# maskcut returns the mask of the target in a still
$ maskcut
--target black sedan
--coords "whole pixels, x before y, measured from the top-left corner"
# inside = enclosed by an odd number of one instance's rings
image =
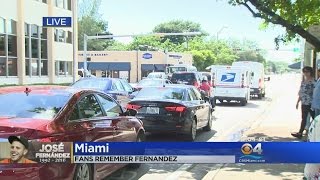
[[[187,139],[193,141],[196,137],[197,130],[202,128],[207,131],[211,131],[212,121],[212,114],[213,110],[208,102],[202,100],[200,92],[193,86],[180,85],[174,84],[176,85],[167,85],[164,87],[146,87],[141,90],[131,102],[127,105],[127,109],[133,109],[137,111],[137,118],[143,121],[143,124],[146,131],[151,133],[160,132],[172,132],[185,135]]]

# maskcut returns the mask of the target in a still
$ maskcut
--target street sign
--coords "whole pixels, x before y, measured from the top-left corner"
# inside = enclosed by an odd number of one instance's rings
[[[71,17],[43,17],[43,27],[71,27],[72,25]]]
[[[151,59],[152,58],[152,54],[148,53],[144,53],[142,57],[145,59]]]
[[[169,55],[169,57],[171,57],[175,59],[181,59],[183,57],[180,55]]]

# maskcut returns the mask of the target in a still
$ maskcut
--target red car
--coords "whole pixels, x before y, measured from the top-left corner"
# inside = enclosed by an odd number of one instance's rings
[[[53,86],[49,87],[29,86],[31,87],[13,87],[0,89],[0,140],[7,139],[10,135],[19,136],[23,136],[31,141],[56,142],[93,141],[97,142],[104,141],[113,142],[134,141],[143,141],[145,134],[141,121],[134,117],[128,115],[134,115],[134,113],[125,112],[115,100],[102,92],[91,90],[84,90]],[[0,164],[0,179],[94,179],[101,179],[107,176],[126,165],[127,164]]]

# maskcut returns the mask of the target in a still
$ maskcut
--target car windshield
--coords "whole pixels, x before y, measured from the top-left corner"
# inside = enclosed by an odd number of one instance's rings
[[[135,98],[148,99],[173,99],[182,100],[184,96],[185,90],[186,89],[180,88],[167,88],[169,87],[164,88],[148,87],[150,88],[145,88],[140,91],[136,96]]]
[[[146,77],[151,78],[162,78],[162,74],[157,73],[151,74],[153,73],[150,74]]]
[[[170,67],[169,69],[171,73],[177,72],[181,72],[186,71],[186,68],[184,67]]]
[[[163,80],[149,79],[143,79],[145,80],[141,80],[138,85],[139,86],[159,86],[163,85]]]
[[[72,87],[79,88],[83,88],[96,89],[103,90],[109,88],[111,84],[111,80],[107,80],[91,79],[82,79],[84,80],[80,80],[76,82],[72,85]]]
[[[0,117],[10,117],[27,118],[31,118],[48,120],[52,120],[57,114],[60,110],[67,102],[72,94],[64,93],[56,93],[52,94],[46,93],[37,93],[33,94],[32,92],[27,95],[26,93],[16,93],[0,94]]]
[[[183,73],[179,74],[173,74],[171,81],[174,82],[180,81],[185,82],[193,82],[195,79],[195,75],[192,73]]]

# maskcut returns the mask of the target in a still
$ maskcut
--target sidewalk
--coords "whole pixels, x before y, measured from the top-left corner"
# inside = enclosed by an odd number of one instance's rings
[[[284,88],[282,92],[278,92],[271,97],[278,97],[273,99],[271,106],[261,120],[257,121],[244,135],[244,137],[252,137],[256,138],[262,137],[266,137],[266,141],[289,141],[291,142],[299,140],[291,136],[291,132],[295,132],[298,130],[300,123],[300,109],[296,111],[295,107],[297,92],[296,87],[292,87],[291,91],[284,91],[289,88]],[[229,180],[233,179],[246,180],[302,180],[304,168],[304,164],[234,164],[226,164],[218,169],[210,171],[202,180]],[[290,85],[290,83],[283,86]]]

